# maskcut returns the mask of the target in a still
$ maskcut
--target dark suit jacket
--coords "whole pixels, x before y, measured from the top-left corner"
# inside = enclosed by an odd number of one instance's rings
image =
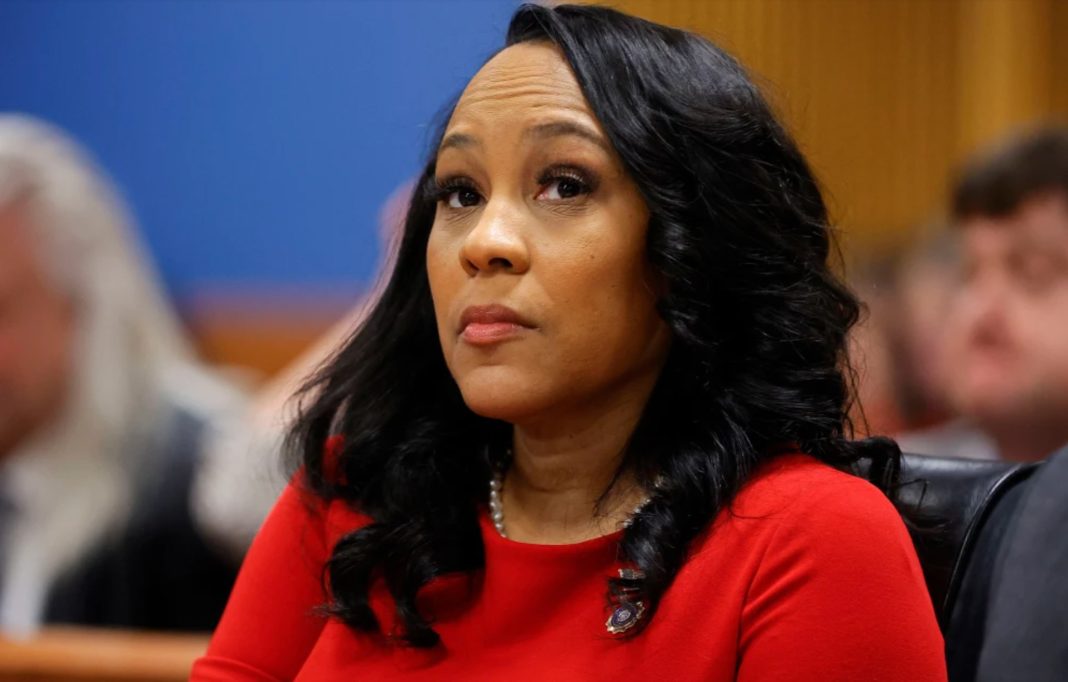
[[[160,430],[152,471],[142,479],[130,519],[120,533],[103,544],[52,586],[45,617],[46,622],[163,630],[212,630],[218,621],[236,575],[237,565],[212,548],[195,528],[190,511],[190,493],[205,425],[187,412],[175,411],[167,426]]]
[[[1068,447],[1055,454],[1033,474],[1027,485],[1014,488],[998,506],[985,528],[963,582],[956,609],[947,636],[947,655],[951,682],[1048,682],[1068,680],[1068,502]]]

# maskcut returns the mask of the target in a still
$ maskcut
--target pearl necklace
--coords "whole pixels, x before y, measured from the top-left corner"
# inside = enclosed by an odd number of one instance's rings
[[[641,587],[623,587],[618,601],[605,623],[606,631],[611,635],[618,635],[627,631],[634,627],[642,617],[645,611],[645,602],[639,599]],[[505,466],[497,466],[489,483],[489,505],[492,522],[500,537],[508,538],[504,527],[504,515],[501,494],[503,487]],[[621,579],[629,581],[641,580],[645,577],[643,572],[634,568],[619,568],[618,572]],[[650,502],[651,496],[647,496],[630,514],[622,525],[623,529],[629,527],[635,516]],[[663,476],[659,476],[654,483],[654,490],[662,488],[664,483]]]
[[[491,519],[499,535],[503,538],[507,538],[504,525],[504,514],[501,496],[505,471],[505,467],[497,467],[490,481],[489,488],[489,506]],[[632,523],[634,518],[650,501],[651,495],[645,497],[631,512],[622,524],[623,529],[629,527]],[[659,477],[654,485],[654,489],[661,487],[663,477]]]

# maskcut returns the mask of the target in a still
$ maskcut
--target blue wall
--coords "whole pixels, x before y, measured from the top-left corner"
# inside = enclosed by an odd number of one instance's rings
[[[168,287],[179,298],[218,290],[280,287],[301,290],[358,289],[372,277],[378,258],[378,214],[386,197],[418,170],[435,116],[501,42],[516,0],[272,1],[236,0],[96,0],[92,1],[4,0],[0,3],[0,110],[28,112],[59,124],[85,143],[125,192]]]

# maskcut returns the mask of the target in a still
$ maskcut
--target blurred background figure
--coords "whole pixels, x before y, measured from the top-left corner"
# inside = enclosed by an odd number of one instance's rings
[[[905,435],[900,439],[903,448],[920,452],[984,457],[994,455],[1013,460],[1039,460],[1068,442],[1068,128],[1047,128],[1012,138],[977,156],[966,166],[952,192],[951,218],[960,243],[959,283],[940,315],[941,349],[936,343],[930,355],[940,358],[941,369],[927,373],[944,383],[944,397],[960,419],[930,430]],[[935,286],[920,293],[937,300],[944,289]],[[917,299],[910,307],[919,311],[934,304]]]
[[[0,627],[7,634],[29,633],[46,621],[146,628],[210,629],[221,611],[237,565],[208,546],[193,523],[188,503],[200,446],[218,424],[240,411],[243,395],[199,363],[159,287],[117,192],[77,145],[57,129],[25,116],[0,115],[0,566]]]
[[[891,256],[886,266],[888,272],[884,296],[871,299],[872,316],[882,335],[880,339],[888,348],[888,385],[896,422],[880,424],[883,432],[894,434],[905,451],[978,459],[996,459],[998,455],[994,441],[968,421],[960,418],[950,399],[947,372],[947,323],[960,289],[961,273],[959,234],[940,221],[925,232],[908,248]]]

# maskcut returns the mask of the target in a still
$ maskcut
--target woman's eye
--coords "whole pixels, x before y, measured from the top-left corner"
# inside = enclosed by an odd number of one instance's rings
[[[549,182],[539,194],[537,198],[551,201],[556,200],[563,200],[575,197],[588,192],[589,190],[586,184],[581,181],[574,178],[566,177],[560,177]]]
[[[481,198],[475,190],[468,188],[460,188],[450,192],[446,198],[449,207],[456,209],[472,207],[478,205]]]

